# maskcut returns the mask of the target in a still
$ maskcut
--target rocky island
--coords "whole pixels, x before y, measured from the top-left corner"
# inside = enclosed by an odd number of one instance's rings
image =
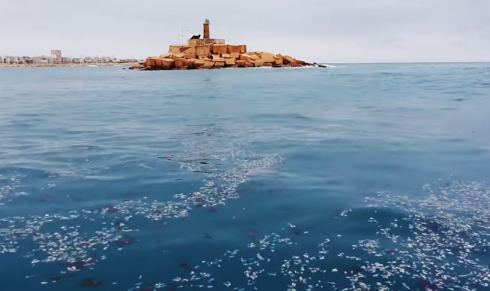
[[[224,39],[214,39],[210,38],[209,25],[209,20],[204,21],[204,36],[197,35],[190,38],[187,45],[170,45],[168,52],[159,56],[146,58],[146,61],[136,66],[131,67],[131,69],[154,70],[173,70],[196,69],[217,69],[226,67],[233,68],[258,67],[266,66],[273,67],[291,67],[314,66],[322,66],[315,63],[311,64],[285,55],[278,54],[274,54],[267,52],[248,52],[246,45],[234,45],[226,44]]]

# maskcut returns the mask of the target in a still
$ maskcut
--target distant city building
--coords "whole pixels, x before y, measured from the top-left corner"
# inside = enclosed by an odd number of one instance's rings
[[[104,56],[86,57],[73,58],[68,56],[62,58],[60,50],[52,50],[50,55],[46,56],[12,56],[6,55],[0,56],[0,64],[15,65],[13,66],[20,65],[49,64],[63,63],[67,64],[72,63],[98,63],[96,64],[105,63],[135,62],[139,60],[133,59],[126,59],[122,60],[111,57]]]
[[[51,50],[51,55],[56,61],[61,62],[61,58],[62,58],[61,54],[61,50]]]

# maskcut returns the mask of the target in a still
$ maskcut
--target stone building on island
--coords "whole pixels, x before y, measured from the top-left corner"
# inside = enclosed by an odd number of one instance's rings
[[[297,59],[279,54],[275,55],[267,52],[248,52],[246,45],[236,45],[226,44],[225,39],[214,39],[210,38],[210,21],[206,19],[203,25],[203,39],[199,35],[191,37],[188,41],[187,45],[170,45],[168,52],[157,57],[150,57],[145,61],[143,69],[148,70],[192,69],[205,69],[229,67],[235,68],[240,67],[259,67],[263,66],[278,67],[286,67],[313,66],[313,65]]]

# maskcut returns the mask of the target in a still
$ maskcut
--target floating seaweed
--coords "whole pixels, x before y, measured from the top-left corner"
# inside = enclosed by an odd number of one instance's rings
[[[260,277],[265,276],[273,278],[279,273],[289,278],[288,290],[309,290],[329,288],[334,290],[482,290],[489,287],[490,275],[488,265],[480,263],[478,259],[472,258],[472,253],[484,252],[488,246],[488,232],[473,228],[486,210],[481,207],[474,212],[471,208],[454,208],[455,201],[438,202],[436,213],[428,205],[433,203],[440,191],[425,187],[429,194],[425,198],[419,200],[382,193],[377,197],[368,198],[367,202],[375,209],[395,207],[406,211],[404,217],[395,219],[386,225],[380,225],[377,239],[360,239],[352,245],[352,253],[362,250],[365,254],[351,255],[343,252],[335,256],[344,260],[357,262],[353,266],[345,269],[342,276],[332,277],[326,274],[340,274],[340,269],[324,263],[331,252],[329,246],[332,240],[328,239],[318,245],[317,253],[304,253],[285,258],[279,269],[271,265],[275,248],[281,245],[292,247],[294,252],[294,240],[275,233],[266,236],[247,246],[249,250],[257,249],[254,256],[236,256],[240,251],[227,251],[224,255],[229,261],[216,260],[202,261],[199,273],[193,271],[189,271],[189,277],[176,279],[173,281],[186,282],[200,288],[208,288],[208,280],[223,267],[241,272],[245,275],[245,284],[231,281],[216,282],[234,290],[246,290],[247,286],[257,286]],[[455,182],[446,190],[463,197],[453,197],[463,204],[471,203],[464,200],[476,195],[484,205],[490,205],[490,192],[485,188],[471,186],[472,183]],[[405,228],[411,230],[411,236],[403,237],[398,234],[399,230]],[[484,191],[477,194],[467,191]],[[289,228],[294,229],[296,225],[290,224]],[[255,234],[255,228],[250,231]]]
[[[417,197],[382,193],[366,199],[366,206],[362,211],[369,211],[370,218],[361,220],[354,215],[358,210],[343,210],[338,217],[366,227],[376,226],[376,230],[367,237],[332,235],[322,241],[314,248],[301,245],[308,231],[293,224],[286,225],[284,230],[264,235],[256,228],[249,228],[245,231],[247,243],[218,257],[210,257],[196,265],[192,262],[179,264],[175,269],[185,270],[185,278],[176,277],[170,282],[158,282],[149,284],[138,282],[130,290],[153,290],[165,288],[169,290],[225,288],[232,290],[268,289],[262,286],[265,277],[279,289],[294,290],[483,290],[489,289],[490,277],[488,255],[490,251],[490,190],[482,183],[450,180],[424,186],[425,193]],[[200,189],[190,193],[177,193],[168,201],[141,199],[132,194],[123,201],[94,209],[75,210],[62,214],[54,214],[4,217],[0,219],[0,254],[20,252],[22,244],[34,243],[33,249],[24,254],[34,266],[44,263],[61,263],[62,275],[51,276],[51,282],[70,280],[72,275],[80,276],[91,268],[97,269],[111,248],[121,250],[140,242],[128,222],[135,217],[148,219],[159,225],[171,219],[189,216],[195,208],[224,209],[229,199],[237,199],[240,195],[237,187],[254,175],[266,173],[284,160],[275,155],[257,155],[249,152],[243,144],[231,142],[223,145],[223,140],[207,137],[220,135],[222,131],[215,129],[207,134],[192,135],[200,138],[183,138],[183,143],[190,150],[186,156],[171,156],[172,163],[180,163],[181,169],[201,172],[204,178]],[[13,180],[4,178],[0,190],[0,201],[6,201],[15,195],[20,175]],[[83,287],[99,287],[102,283],[89,278],[79,283]],[[100,223],[97,230],[83,229],[87,223]],[[230,277],[219,276],[224,269],[237,275]],[[341,252],[332,246],[332,242],[346,246]],[[388,222],[382,213],[396,213]],[[211,235],[204,233],[204,240],[213,239]],[[164,226],[156,226],[156,231],[162,231]]]
[[[256,239],[258,236],[259,230],[256,228],[251,228],[247,229],[247,233],[246,231],[248,237],[254,239]]]
[[[193,268],[187,263],[182,263],[181,262],[180,267],[190,272],[194,271],[193,270]]]
[[[95,281],[91,278],[88,278],[81,281],[80,286],[84,287],[95,288],[93,287],[98,287],[102,286],[102,282],[100,281]]]

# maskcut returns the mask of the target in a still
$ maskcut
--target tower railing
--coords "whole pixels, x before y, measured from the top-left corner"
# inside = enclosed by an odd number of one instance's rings
[[[193,46],[198,45],[215,44],[225,44],[225,40],[223,39],[189,39],[188,42],[189,45]]]

